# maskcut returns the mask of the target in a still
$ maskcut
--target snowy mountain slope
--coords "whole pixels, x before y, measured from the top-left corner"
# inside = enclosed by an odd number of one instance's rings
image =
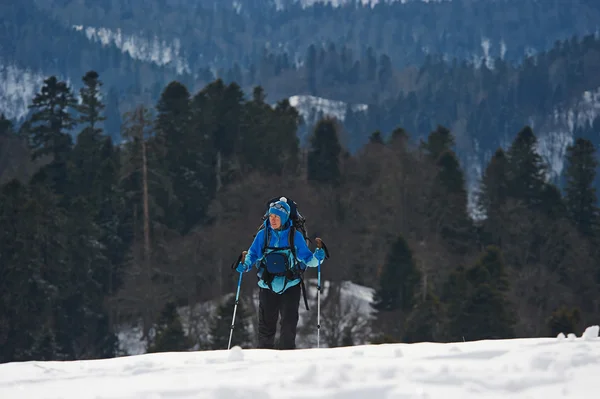
[[[184,56],[181,55],[181,45],[179,40],[175,40],[171,43],[161,40],[156,36],[151,40],[135,35],[125,35],[119,30],[113,31],[109,29],[101,27],[86,27],[79,25],[73,27],[76,31],[84,33],[89,40],[99,43],[103,46],[114,45],[123,52],[129,54],[132,58],[144,61],[152,62],[160,66],[168,66],[175,69],[178,74],[187,73],[191,73],[189,65]]]
[[[36,93],[42,85],[43,81],[46,77],[37,71],[24,70],[14,65],[8,64],[4,64],[0,58],[0,113],[4,114],[6,118],[19,120],[27,114],[28,110],[28,106]]]
[[[600,387],[600,349],[599,326],[592,326],[580,337],[560,335],[556,338],[522,339],[449,343],[395,344],[287,351],[230,349],[216,351],[150,354],[103,360],[60,362],[35,362],[0,364],[0,396],[4,399],[47,399],[126,398],[171,399],[194,398],[219,399],[281,398],[466,399],[556,399],[560,398],[589,399],[596,398]]]
[[[320,97],[308,95],[294,95],[289,98],[290,105],[296,108],[307,123],[315,123],[317,120],[319,115],[334,117],[341,121],[344,120],[349,104],[342,101],[337,101]],[[354,111],[367,111],[369,105],[363,104],[354,104],[349,107]]]
[[[594,90],[590,90],[583,93],[580,99],[575,102],[571,107],[565,109],[559,108],[555,109],[553,115],[550,115],[546,120],[539,121],[539,125],[532,119],[532,128],[539,128],[541,134],[539,140],[538,150],[551,167],[548,178],[554,178],[560,174],[564,166],[564,158],[567,146],[573,143],[573,138],[574,130],[578,127],[590,127],[596,117],[600,116],[600,87]]]
[[[600,116],[600,88],[586,91],[569,105],[564,104],[556,107],[551,115],[531,116],[528,123],[532,128],[538,140],[537,152],[549,166],[546,175],[548,181],[557,183],[564,169],[567,147],[574,142],[576,128],[590,127],[595,119]],[[469,204],[471,215],[476,218],[482,217],[474,212],[474,197],[484,170],[496,149],[490,148],[481,148],[476,141],[471,149],[463,150],[462,157],[465,169],[469,194]],[[504,138],[501,146],[504,150],[508,149],[514,136]]]

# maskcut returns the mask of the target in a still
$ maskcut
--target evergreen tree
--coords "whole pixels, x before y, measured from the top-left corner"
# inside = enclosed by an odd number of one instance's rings
[[[559,334],[562,333],[566,335],[572,333],[577,335],[579,331],[578,326],[581,320],[581,312],[579,308],[569,309],[564,306],[562,306],[554,311],[547,321],[547,324],[550,336],[555,337]]]
[[[32,159],[37,159],[47,155],[51,156],[51,163],[43,169],[44,173],[37,176],[42,179],[47,178],[49,183],[54,187],[55,192],[64,195],[68,195],[67,184],[67,166],[72,144],[70,131],[76,123],[70,112],[76,105],[76,101],[70,87],[65,82],[59,81],[54,75],[45,80],[43,86],[33,99],[29,107],[33,110],[29,132],[29,143],[32,150]]]
[[[8,136],[14,132],[14,127],[12,121],[11,121],[6,118],[4,113],[0,113],[0,137],[3,136]]]
[[[508,167],[506,155],[503,149],[499,147],[491,159],[483,174],[478,195],[478,204],[479,210],[486,218],[493,219],[495,214],[502,208],[506,201],[508,192],[508,183],[507,179]]]
[[[298,111],[292,107],[287,99],[278,102],[274,108],[264,102],[265,94],[261,86],[256,86],[253,92],[253,100],[246,103],[243,124],[243,131],[240,136],[239,147],[239,154],[241,167],[244,173],[255,171],[277,176],[295,176],[299,170],[299,141],[297,133],[300,117]]]
[[[466,253],[472,236],[471,223],[468,213],[468,197],[463,172],[454,152],[447,150],[436,157],[437,173],[433,181],[430,197],[430,205],[426,208],[429,215],[431,227],[435,232],[440,234],[454,253]]]
[[[202,142],[203,164],[209,166],[212,173],[212,177],[204,177],[204,169],[202,181],[204,181],[206,199],[200,206],[208,205],[208,201],[212,200],[217,192],[237,178],[236,169],[235,151],[238,146],[243,115],[243,93],[236,82],[226,86],[220,78],[202,89],[193,99],[193,129],[199,134],[203,135]]]
[[[484,236],[483,241],[494,245],[503,246],[502,238],[503,234],[502,229],[503,221],[505,217],[505,207],[508,196],[508,161],[505,153],[500,147],[493,156],[483,174],[479,190],[477,194],[477,210],[480,216],[484,218],[482,229]]]
[[[473,267],[463,272],[463,277],[458,278],[464,282],[455,286],[463,288],[454,291],[455,296],[462,291],[464,296],[450,298],[455,313],[447,312],[451,316],[449,328],[452,339],[458,339],[463,338],[468,340],[513,338],[515,336],[514,327],[516,320],[510,303],[506,297],[509,288],[509,284],[502,255],[498,248],[491,246],[486,248],[479,260]]]
[[[509,196],[513,198],[521,200],[527,205],[531,207],[539,206],[543,199],[546,167],[541,157],[537,152],[537,139],[529,126],[526,126],[520,131],[507,152],[509,184],[508,187]]]
[[[402,335],[402,320],[412,309],[416,301],[415,297],[420,283],[421,274],[416,265],[410,248],[404,237],[399,236],[391,247],[380,275],[379,285],[374,293],[372,306],[377,314],[377,322],[384,334],[400,339]]]
[[[336,124],[333,119],[326,118],[318,122],[310,139],[310,146],[307,157],[307,177],[309,181],[336,186],[340,183],[341,179],[340,162],[340,157],[342,150],[339,140]]]
[[[444,337],[449,341],[463,341],[466,330],[466,326],[462,325],[463,319],[463,304],[469,292],[469,286],[466,273],[466,268],[462,264],[450,273],[443,287],[443,293],[442,300],[445,306],[445,312],[447,316],[444,331]]]
[[[88,228],[95,230],[99,240],[103,245],[103,255],[107,262],[102,262],[103,266],[93,270],[95,280],[101,284],[103,292],[112,294],[120,283],[118,275],[119,267],[123,260],[126,245],[122,241],[120,217],[123,210],[119,208],[121,197],[118,191],[119,166],[118,151],[114,148],[111,138],[105,135],[99,124],[107,119],[102,112],[105,108],[100,90],[103,84],[95,71],[90,71],[82,78],[84,85],[80,90],[81,102],[78,107],[79,123],[84,127],[78,136],[71,155],[71,165],[69,174],[72,184],[73,201],[77,203],[81,210],[83,219],[94,225]]]
[[[64,162],[70,149],[71,141],[68,131],[74,126],[75,122],[69,111],[77,104],[70,87],[65,82],[59,81],[54,75],[44,80],[44,85],[34,98],[29,108],[34,110],[31,118],[30,139],[30,144],[32,148],[32,155],[34,159],[46,155],[52,155],[54,158],[54,162]]]
[[[186,87],[177,81],[168,84],[162,93],[156,108],[158,113],[156,119],[157,141],[156,145],[163,163],[164,174],[172,186],[172,190],[160,190],[157,194],[165,213],[162,217],[162,223],[181,232],[185,232],[201,219],[201,215],[197,212],[200,210],[194,202],[197,196],[198,187],[201,187],[201,182],[197,181],[198,154],[200,150],[197,138],[199,134],[191,129],[191,103],[190,94]]]
[[[598,162],[596,158],[594,145],[589,140],[578,138],[575,142],[567,148],[565,177],[566,175],[565,200],[568,213],[571,220],[580,232],[587,237],[597,234],[600,220],[599,219],[600,215],[598,207],[598,200],[594,183]]]
[[[77,107],[81,115],[79,122],[85,124],[91,129],[96,129],[97,124],[106,120],[106,118],[103,114],[103,112],[106,107],[102,100],[102,94],[100,90],[103,84],[99,79],[99,74],[95,71],[88,71],[82,78],[84,85],[84,87],[80,89],[81,105]]]
[[[162,311],[159,319],[156,325],[156,334],[152,342],[147,349],[148,353],[181,351],[187,351],[192,347],[190,339],[185,334],[176,306],[174,302],[167,302]]]
[[[450,130],[443,126],[438,126],[437,129],[431,132],[430,133],[426,142],[421,142],[421,148],[425,150],[433,161],[436,161],[441,154],[449,150],[451,150],[455,143],[455,139]]]
[[[32,349],[38,340],[40,326],[44,326],[46,321],[45,312],[48,300],[49,288],[41,274],[43,269],[38,266],[41,259],[40,247],[32,240],[37,227],[35,221],[37,215],[33,200],[27,187],[14,179],[0,188],[0,223],[3,227],[0,231],[0,363],[19,361],[36,360],[36,354],[32,353]],[[55,349],[49,349],[52,355]]]
[[[210,325],[210,349],[214,350],[227,349],[229,341],[229,337],[231,330],[233,311],[235,304],[235,296],[229,296],[227,300],[221,303],[213,315]],[[247,348],[251,344],[247,326],[245,320],[247,316],[244,301],[240,299],[236,312],[235,326],[232,337],[231,346],[239,346]]]
[[[443,311],[443,305],[431,290],[428,290],[424,299],[420,299],[406,320],[406,327],[403,339],[403,342],[409,343],[422,342],[435,342],[440,340],[442,332],[442,321],[444,316]]]

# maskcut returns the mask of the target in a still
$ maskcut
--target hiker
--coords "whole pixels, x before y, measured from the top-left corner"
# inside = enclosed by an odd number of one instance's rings
[[[279,349],[296,349],[295,341],[297,326],[299,319],[299,306],[301,291],[303,287],[302,274],[307,267],[317,267],[325,258],[326,253],[322,248],[318,248],[314,253],[309,249],[302,233],[294,228],[290,216],[290,208],[285,197],[281,197],[278,201],[271,202],[268,209],[268,220],[265,220],[264,227],[259,230],[244,259],[235,269],[239,272],[249,272],[257,262],[260,292],[259,301],[258,348],[274,349],[274,342],[278,317],[281,313]],[[294,246],[289,246],[292,241]]]

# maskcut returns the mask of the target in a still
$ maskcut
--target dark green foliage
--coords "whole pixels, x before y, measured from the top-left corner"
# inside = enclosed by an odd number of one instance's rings
[[[199,134],[191,129],[192,116],[191,99],[189,91],[179,82],[174,81],[168,84],[156,106],[157,112],[156,122],[157,150],[161,152],[162,164],[159,168],[172,184],[172,190],[165,189],[160,191],[158,200],[165,212],[160,222],[183,233],[200,220],[203,215],[197,211],[203,211],[197,206],[190,207],[200,196],[199,190],[194,188],[200,186],[195,173],[201,160]]]
[[[562,332],[565,336],[571,333],[578,335],[580,330],[579,328],[579,324],[581,320],[581,312],[579,308],[568,309],[567,307],[563,306],[554,311],[548,319],[547,324],[550,336],[555,337]]]
[[[416,297],[421,278],[421,274],[417,267],[411,250],[403,236],[398,236],[389,250],[379,278],[379,283],[374,293],[372,305],[375,312],[376,322],[379,331],[393,339],[402,339],[403,322],[417,301]]]
[[[299,115],[297,110],[291,106],[288,100],[282,100],[277,103],[274,108],[265,102],[265,94],[262,87],[258,86],[253,89],[253,99],[245,104],[245,111],[243,125],[243,131],[240,136],[239,155],[242,170],[246,173],[254,170],[269,175],[293,178],[299,170],[299,140],[297,134],[299,123]]]
[[[502,247],[502,233],[498,228],[501,224],[504,213],[504,208],[508,198],[508,162],[505,153],[500,147],[495,153],[483,174],[477,196],[477,211],[480,217],[484,217],[482,228],[484,242]]]
[[[447,284],[444,301],[449,304],[448,313],[449,323],[447,328],[448,338],[453,341],[468,340],[514,338],[514,326],[516,322],[512,306],[506,296],[509,289],[509,283],[502,255],[499,249],[495,247],[487,247],[475,265],[468,269],[457,269]]]
[[[55,163],[65,163],[71,144],[70,130],[74,127],[75,122],[70,112],[76,103],[73,93],[66,82],[59,81],[54,75],[44,80],[44,85],[32,101],[31,107],[34,111],[31,118],[32,124],[30,128],[30,142],[33,159],[46,155],[51,155]]]
[[[440,234],[447,243],[453,253],[466,253],[472,234],[472,223],[467,212],[468,199],[465,180],[463,172],[455,153],[449,147],[453,140],[451,135],[446,130],[438,130],[439,133],[430,136],[430,142],[425,145],[429,148],[430,157],[434,160],[437,172],[433,180],[427,210],[431,230],[436,234]]]
[[[103,116],[103,111],[107,106],[101,101],[100,97],[102,94],[101,89],[103,84],[99,79],[99,74],[95,71],[88,71],[82,78],[84,86],[80,91],[81,100],[81,104],[78,108],[79,113],[81,114],[79,120],[90,128],[95,129],[97,124],[106,120],[106,116]]]
[[[192,345],[190,340],[185,334],[175,303],[169,302],[166,303],[156,324],[156,332],[152,342],[148,347],[148,353],[164,352],[185,351],[190,350]]]
[[[443,330],[444,313],[443,304],[430,290],[424,299],[420,299],[406,320],[406,326],[403,341],[407,343],[422,342],[436,342],[441,340],[443,336]]]
[[[229,295],[228,299],[219,304],[212,317],[210,325],[210,349],[216,350],[227,349],[230,335],[233,318],[233,314],[235,303],[235,296]],[[246,321],[247,316],[246,307],[243,300],[240,299],[236,311],[235,326],[232,337],[231,346],[239,346],[243,348],[248,348],[251,342]]]
[[[546,167],[536,148],[537,140],[531,128],[527,126],[520,131],[507,152],[508,164],[508,193],[513,198],[524,201],[527,205],[532,206],[538,205],[542,202],[545,183],[544,175],[546,171]]]
[[[327,184],[334,186],[338,185],[341,179],[340,162],[341,147],[338,135],[338,129],[334,120],[330,119],[326,119],[320,121],[315,128],[312,136],[310,139],[310,147],[308,152],[307,165],[308,180],[316,183]]]
[[[420,273],[415,264],[411,250],[404,238],[400,236],[396,240],[391,247],[387,256],[380,278],[379,286],[375,293],[373,300],[373,308],[378,311],[391,311],[398,310],[409,311],[413,306],[415,302],[415,296],[420,279]]]
[[[0,113],[0,137],[3,136],[7,136],[14,133],[14,128],[13,124],[11,120],[7,119],[4,113]]]
[[[421,147],[426,151],[433,161],[435,161],[444,153],[448,151],[453,149],[455,142],[454,138],[451,132],[446,128],[442,126],[438,126],[436,130],[430,132],[427,142],[422,142]]]
[[[565,194],[565,201],[569,217],[580,232],[584,235],[588,237],[597,233],[600,222],[600,216],[598,206],[598,200],[594,184],[598,163],[595,147],[589,140],[578,138],[575,142],[567,148],[567,155],[566,160],[567,164],[565,172],[566,181]]]

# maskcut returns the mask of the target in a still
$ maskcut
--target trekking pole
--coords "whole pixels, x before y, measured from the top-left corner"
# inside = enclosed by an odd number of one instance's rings
[[[318,313],[317,318],[318,316],[317,323],[317,346],[319,349],[320,345],[320,303],[321,281],[321,260],[319,260],[318,265],[318,278],[317,291]],[[318,248],[322,248],[322,241],[320,238],[316,238],[315,240]]]
[[[228,346],[228,350],[230,349],[231,345],[232,336],[235,324],[235,320],[237,308],[238,304],[242,278],[242,272],[239,272],[239,277],[238,281],[237,290],[233,315],[230,333],[229,341]],[[247,251],[243,251],[241,257],[241,263],[243,263],[244,262]]]

